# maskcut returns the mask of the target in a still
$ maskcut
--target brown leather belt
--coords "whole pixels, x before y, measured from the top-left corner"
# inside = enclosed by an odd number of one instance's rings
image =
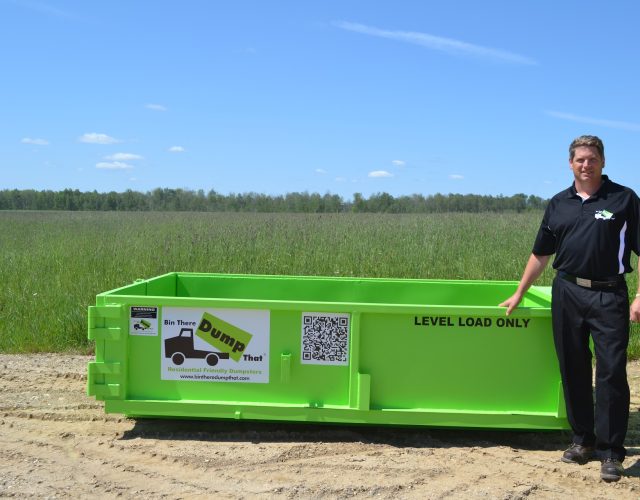
[[[574,283],[582,287],[597,290],[609,290],[617,288],[625,282],[624,274],[620,274],[615,276],[603,278],[595,280],[577,277],[559,270],[557,275],[564,280]]]

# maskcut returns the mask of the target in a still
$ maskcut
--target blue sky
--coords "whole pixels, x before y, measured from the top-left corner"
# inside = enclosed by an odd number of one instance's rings
[[[547,197],[571,184],[566,151],[571,140],[581,134],[598,134],[605,142],[608,175],[640,192],[639,160],[634,153],[640,142],[640,43],[637,38],[640,2],[632,1],[388,1],[144,1],[0,0],[0,189],[150,190],[159,187],[276,194],[298,191],[338,194],[350,200],[354,192],[404,194],[466,193],[508,195],[522,192]]]

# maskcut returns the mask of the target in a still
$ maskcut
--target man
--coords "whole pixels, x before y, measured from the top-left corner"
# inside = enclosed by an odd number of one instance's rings
[[[596,136],[580,136],[572,142],[569,149],[569,164],[574,176],[574,185],[552,197],[546,210],[529,259],[516,292],[499,306],[507,307],[507,316],[517,307],[526,291],[540,275],[554,253],[553,267],[557,272],[552,289],[552,320],[554,340],[563,384],[568,419],[573,431],[573,444],[563,453],[562,462],[585,464],[596,454],[601,461],[601,478],[606,481],[618,481],[624,472],[622,465],[626,452],[624,445],[629,413],[629,389],[626,373],[626,353],[629,336],[629,321],[640,322],[640,289],[630,307],[624,274],[631,272],[631,251],[640,256],[640,200],[632,190],[611,181],[601,172],[605,165],[604,145]],[[596,360],[596,390],[595,419],[592,392],[592,371],[589,334],[594,341]]]

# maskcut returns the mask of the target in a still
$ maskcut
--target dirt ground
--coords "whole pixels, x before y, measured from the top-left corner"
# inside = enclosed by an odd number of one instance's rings
[[[273,423],[154,420],[134,420],[104,413],[103,404],[85,395],[86,365],[91,357],[47,354],[43,355],[0,355],[0,497],[199,498],[216,496],[222,498],[496,498],[504,499],[573,497],[582,499],[611,498],[640,498],[640,362],[629,364],[629,379],[632,390],[631,417],[627,441],[629,455],[624,464],[627,476],[617,483],[607,484],[599,480],[599,461],[582,466],[561,463],[559,456],[571,438],[567,432],[522,432],[352,427]]]

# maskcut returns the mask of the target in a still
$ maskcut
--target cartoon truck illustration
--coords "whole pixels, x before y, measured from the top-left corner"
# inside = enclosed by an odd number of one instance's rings
[[[185,359],[204,359],[209,366],[215,366],[220,359],[229,359],[229,353],[202,350],[198,350],[194,348],[193,328],[182,328],[178,336],[165,339],[165,357],[170,358],[175,365],[181,365]]]
[[[134,329],[137,330],[145,330],[150,328],[151,327],[151,323],[146,320],[142,319],[139,323],[135,323],[134,325]]]

